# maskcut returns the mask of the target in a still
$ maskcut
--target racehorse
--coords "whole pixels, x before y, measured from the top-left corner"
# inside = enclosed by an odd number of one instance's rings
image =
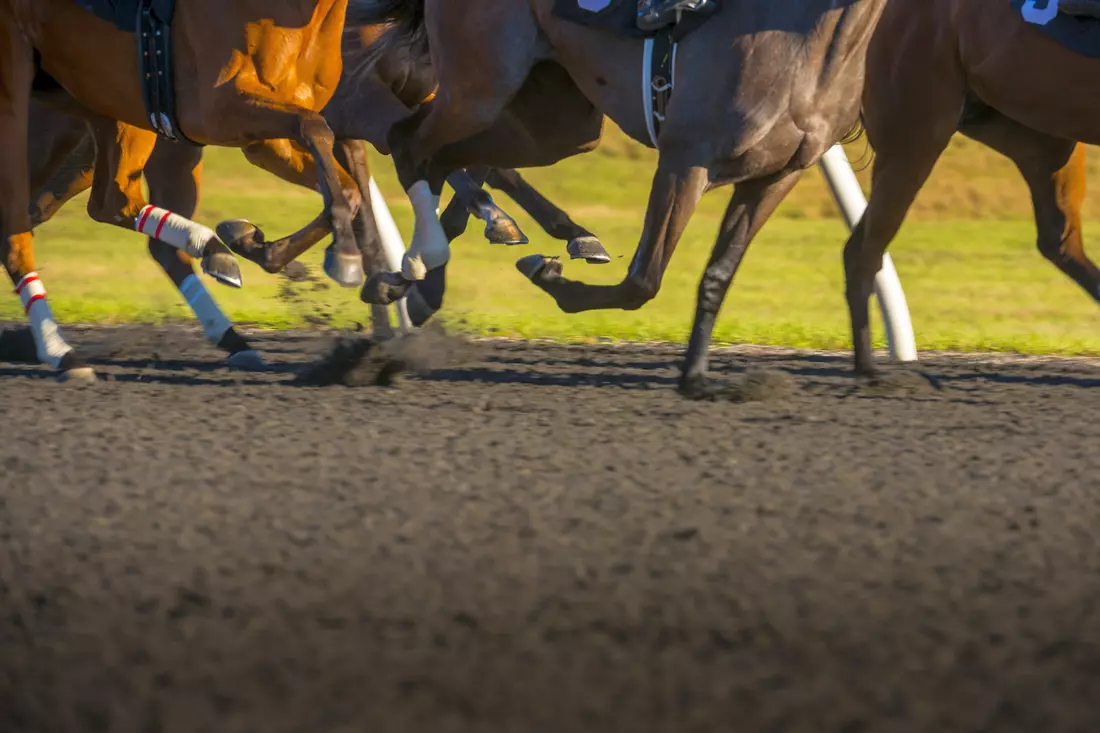
[[[344,285],[362,281],[362,262],[351,221],[359,203],[353,179],[335,162],[332,132],[319,113],[331,97],[342,72],[341,40],[348,0],[189,0],[176,6],[172,31],[177,132],[192,143],[238,146],[269,139],[294,139],[311,153],[335,238],[332,275]],[[0,0],[0,255],[30,318],[40,359],[56,367],[64,378],[95,378],[60,335],[45,299],[45,289],[34,271],[33,241],[29,216],[27,142],[30,102],[37,71],[45,72],[76,101],[79,111],[152,131],[157,121],[146,114],[134,36],[92,15],[70,0]],[[205,272],[221,282],[240,287],[240,271],[231,253],[211,230],[156,207],[118,211],[115,223],[151,234],[201,261]]]
[[[700,286],[694,325],[680,381],[680,392],[691,397],[710,397],[715,391],[706,379],[707,353],[717,313],[749,243],[806,169],[857,124],[866,47],[886,0],[770,0],[766,2],[730,3],[681,41],[675,63],[677,82],[657,139],[659,157],[640,245],[626,278],[616,286],[594,286],[564,279],[559,262],[536,255],[519,261],[518,267],[567,312],[614,308],[637,309],[655,296],[672,253],[703,193],[721,184],[736,184]],[[556,106],[579,98],[616,121],[631,137],[649,144],[648,126],[636,83],[643,66],[644,45],[640,39],[606,33],[555,17],[553,0],[357,0],[348,12],[367,12],[372,22],[394,22],[400,30],[393,38],[411,48],[426,43],[440,83],[435,99],[416,116],[394,127],[390,140],[399,175],[417,214],[417,228],[399,278],[415,282],[430,302],[441,303],[450,248],[435,213],[442,182],[439,168],[462,161],[440,159],[443,150],[492,126],[530,84],[533,72],[548,61],[566,71],[539,89],[545,103]],[[590,124],[589,117],[558,114],[550,137],[562,137]]]
[[[853,335],[855,372],[863,377],[875,376],[868,312],[873,277],[913,202],[956,130],[1010,157],[1026,179],[1033,200],[1040,252],[1093,298],[1100,298],[1100,272],[1084,251],[1080,209],[1085,193],[1085,149],[1081,143],[1100,144],[1100,100],[1075,84],[1100,77],[1100,60],[1073,53],[1029,24],[1006,0],[889,0],[868,51],[868,73],[863,103],[865,128],[875,152],[872,189],[866,212],[845,246],[846,293]],[[1077,0],[1062,6],[1100,18],[1100,3]]]
[[[142,173],[149,185],[151,202],[188,218],[193,216],[199,200],[202,164],[201,148],[153,140],[156,146],[143,169],[127,170],[133,145],[117,143],[133,136],[152,137],[150,133],[119,123],[73,116],[36,102],[31,106],[30,161],[31,190],[37,192],[31,205],[31,224],[35,228],[53,217],[68,201],[91,188],[87,209],[92,219],[109,222],[120,205],[110,200],[112,191],[139,198]],[[149,252],[183,296],[199,320],[210,343],[228,353],[228,366],[248,370],[264,368],[263,359],[237,331],[193,270],[191,256],[149,236]],[[596,238],[527,183],[516,171],[481,168],[472,174],[477,183],[483,180],[517,200],[550,235],[569,242],[571,250],[582,251],[576,243],[591,239],[602,250]],[[380,271],[384,268],[369,192],[366,187],[370,177],[363,141],[342,141],[337,151],[340,162],[356,179],[364,202],[356,218],[356,234],[369,271]],[[316,185],[308,155],[284,141],[282,164],[273,168],[284,178],[313,189]],[[456,197],[442,217],[451,240],[464,233],[470,208]],[[374,306],[374,339],[382,340],[391,334],[387,309]],[[267,270],[278,271],[277,260],[269,258],[262,263]],[[495,207],[491,199],[483,199],[478,205],[483,212]],[[277,249],[279,259],[288,259],[289,244]],[[582,250],[594,257],[595,251],[590,245]],[[96,127],[112,134],[93,135]]]
[[[41,73],[35,87],[53,103],[32,105],[31,156],[32,190],[39,191],[31,210],[32,226],[46,221],[70,199],[91,187],[88,212],[97,221],[113,222],[118,211],[143,205],[141,178],[144,173],[157,205],[187,217],[193,216],[198,196],[201,148],[158,142],[153,132],[95,116],[74,117],[55,108],[66,106],[65,91]],[[459,192],[441,218],[451,241],[465,230],[470,212],[485,220],[490,241],[513,243],[527,242],[515,223],[479,188],[483,181],[513,197],[550,235],[566,241],[570,256],[599,264],[611,260],[597,238],[527,184],[516,171],[483,167],[450,178]],[[436,86],[430,66],[417,66],[382,55],[366,74],[341,83],[323,113],[332,128],[341,130],[346,116],[361,120],[360,108],[371,110],[368,121],[377,146],[385,150],[385,134],[393,123],[407,116]],[[260,368],[263,361],[234,329],[190,267],[189,257],[150,237],[149,250],[182,293],[203,324],[208,341],[229,352],[229,365],[240,368]],[[260,264],[267,272],[277,272],[329,233],[331,228],[323,216],[290,237],[268,243],[259,229],[242,220],[222,223],[217,231],[233,250]],[[374,272],[384,269],[367,186],[370,178],[364,141],[339,139],[336,151],[340,165],[352,175],[363,203],[354,221],[357,240],[365,261]],[[310,153],[289,139],[253,142],[242,149],[247,159],[283,179],[311,189],[318,185]],[[353,64],[372,51],[382,29],[375,27],[347,27],[344,44]],[[390,333],[387,310],[374,306],[375,338],[382,338]],[[409,308],[416,322],[426,320],[415,309]]]

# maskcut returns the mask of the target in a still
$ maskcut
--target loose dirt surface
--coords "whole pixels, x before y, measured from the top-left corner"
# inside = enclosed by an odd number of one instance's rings
[[[231,373],[193,330],[135,328],[67,331],[106,378],[91,386],[61,385],[36,366],[0,365],[0,731],[330,732],[825,731],[1096,731],[1100,713],[1100,367],[1088,362],[927,357],[917,375],[877,388],[853,387],[846,356],[743,349],[715,354],[714,369],[741,401],[686,402],[674,390],[677,348],[478,343],[456,351],[450,362],[391,387],[301,386],[295,375],[328,350],[330,337],[291,333],[256,340],[277,369],[260,375]]]

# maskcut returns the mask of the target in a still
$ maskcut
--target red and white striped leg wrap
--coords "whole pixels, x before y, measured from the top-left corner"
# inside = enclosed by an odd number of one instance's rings
[[[197,259],[201,259],[207,244],[211,241],[217,239],[215,232],[209,228],[161,208],[149,205],[142,209],[135,221],[135,229],[139,232],[170,245]]]
[[[62,337],[46,298],[46,289],[36,273],[31,272],[20,280],[15,291],[20,298],[31,326],[39,360],[54,367],[58,367],[63,357],[73,350]]]

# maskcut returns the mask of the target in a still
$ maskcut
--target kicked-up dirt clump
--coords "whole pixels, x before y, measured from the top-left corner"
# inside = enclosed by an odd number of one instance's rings
[[[354,387],[365,386],[393,386],[404,374],[422,375],[455,365],[468,356],[471,345],[464,337],[448,335],[442,326],[430,324],[422,329],[381,342],[358,336],[341,336],[336,339],[331,348],[320,360],[309,366],[299,374],[298,382],[316,386],[342,385]]]

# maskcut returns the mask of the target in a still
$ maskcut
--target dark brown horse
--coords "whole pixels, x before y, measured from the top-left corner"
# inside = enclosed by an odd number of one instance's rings
[[[865,126],[875,152],[872,192],[865,215],[846,245],[844,257],[857,375],[874,375],[868,309],[873,277],[913,202],[956,130],[1010,157],[1026,179],[1033,200],[1040,252],[1095,299],[1100,297],[1100,272],[1084,252],[1080,210],[1085,192],[1085,148],[1077,142],[1100,144],[1100,101],[1087,81],[1100,78],[1100,61],[1068,51],[1024,21],[1006,0],[890,0],[868,50],[868,76],[864,94]],[[1079,8],[1100,10],[1100,3],[1074,3]]]
[[[566,312],[614,308],[637,309],[657,295],[668,262],[703,193],[717,185],[737,184],[699,290],[697,311],[680,386],[686,396],[705,396],[713,393],[706,381],[707,353],[716,316],[749,243],[805,170],[856,124],[859,111],[866,47],[886,0],[769,0],[765,2],[732,2],[681,43],[676,61],[678,82],[657,141],[660,154],[639,249],[626,278],[616,286],[594,286],[564,279],[559,262],[534,255],[517,265]],[[410,45],[425,36],[439,79],[439,92],[423,113],[396,127],[391,138],[399,173],[417,213],[417,229],[401,276],[416,283],[429,302],[441,303],[450,248],[434,213],[441,185],[438,168],[467,162],[446,153],[453,145],[493,127],[536,82],[544,116],[554,121],[548,140],[577,139],[592,124],[584,106],[612,118],[633,138],[648,143],[647,121],[637,86],[643,63],[643,42],[566,22],[553,15],[554,0],[354,0],[356,11],[373,5],[372,21],[397,21]],[[537,74],[548,65],[564,72],[556,75]]]
[[[342,72],[341,40],[348,0],[189,0],[176,7],[173,29],[176,105],[180,133],[194,143],[239,146],[266,139],[294,139],[311,152],[335,234],[333,270],[340,282],[356,284],[362,280],[362,264],[351,221],[358,204],[353,180],[334,160],[332,133],[319,113],[329,100]],[[75,99],[74,111],[125,123],[137,129],[152,130],[141,89],[135,37],[88,13],[71,0],[0,0],[0,254],[26,308],[41,359],[57,367],[63,376],[92,377],[60,336],[45,299],[45,289],[34,271],[27,164],[27,141],[31,94],[40,70]],[[240,286],[240,272],[230,252],[211,230],[165,210],[143,208],[118,211],[114,223],[149,233],[202,261],[204,271],[224,283]],[[152,154],[147,140],[132,138]]]

